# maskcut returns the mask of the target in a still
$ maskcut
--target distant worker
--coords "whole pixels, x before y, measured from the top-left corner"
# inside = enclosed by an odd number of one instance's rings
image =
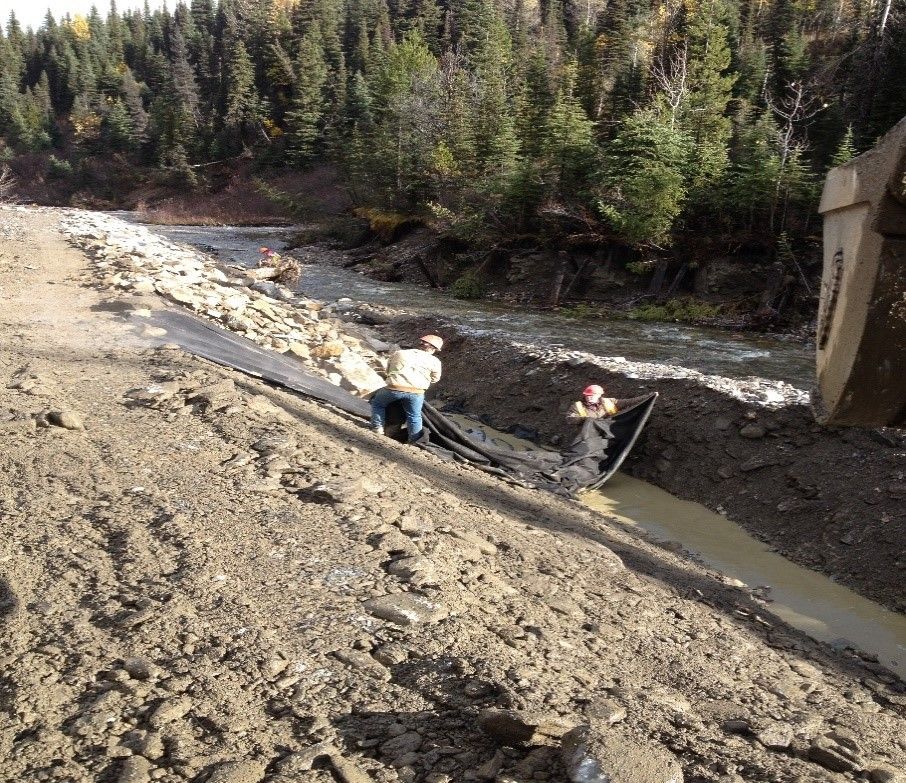
[[[374,393],[371,398],[371,427],[374,432],[383,434],[387,406],[395,402],[401,402],[406,415],[409,444],[417,441],[423,428],[422,411],[425,391],[434,383],[440,380],[442,367],[440,360],[434,354],[442,350],[443,342],[441,337],[429,334],[422,337],[418,348],[395,351],[389,358],[386,376],[387,385]]]
[[[603,418],[615,415],[620,411],[628,408],[648,398],[649,396],[621,399],[604,396],[604,390],[600,385],[592,384],[585,388],[582,393],[582,399],[572,404],[567,415],[567,419],[576,419]]]

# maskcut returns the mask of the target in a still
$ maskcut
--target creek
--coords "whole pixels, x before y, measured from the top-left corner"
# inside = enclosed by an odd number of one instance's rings
[[[292,254],[305,264],[301,286],[306,295],[328,302],[343,297],[424,315],[441,314],[465,326],[473,335],[499,335],[508,339],[610,357],[622,356],[630,360],[678,365],[705,373],[734,378],[757,376],[810,390],[814,384],[814,350],[797,342],[685,325],[573,318],[561,313],[494,303],[456,300],[437,290],[374,280],[340,265],[341,253],[318,247],[295,249]],[[279,251],[285,247],[287,228],[267,227],[254,228],[240,227],[150,226],[155,231],[176,242],[190,244],[210,252],[224,262],[248,266],[257,263],[259,246],[265,245]],[[128,220],[130,213],[117,213]]]
[[[493,304],[456,301],[439,292],[407,285],[375,281],[340,266],[337,252],[314,247],[295,250],[293,254],[305,263],[301,287],[308,296],[329,302],[342,297],[426,315],[440,315],[462,324],[473,333],[499,335],[514,340],[608,356],[621,355],[630,360],[673,364],[729,378],[755,377],[786,382],[807,390],[813,386],[814,353],[797,343],[686,326],[629,322],[583,321],[560,314]],[[824,576],[797,565],[774,552],[730,520],[696,503],[683,501],[650,484],[619,473],[599,491],[583,494],[581,502],[629,527],[641,527],[657,540],[678,542],[704,564],[731,579],[759,589],[766,601],[764,610],[818,640],[842,650],[848,647],[876,656],[880,663],[906,680],[906,616],[887,610]],[[150,226],[157,233],[210,253],[226,264],[255,265],[261,244],[281,251],[287,228]],[[460,416],[460,421],[478,436],[520,449],[531,445]],[[128,213],[117,213],[120,218],[135,219]]]

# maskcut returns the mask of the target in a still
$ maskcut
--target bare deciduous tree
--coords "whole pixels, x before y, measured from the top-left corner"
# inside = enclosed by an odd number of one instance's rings
[[[805,148],[804,141],[796,142],[797,134],[801,135],[806,123],[825,107],[804,82],[793,82],[787,85],[786,93],[781,98],[774,98],[766,88],[764,95],[765,103],[778,120],[778,139],[781,158],[781,170],[783,169],[794,147]]]
[[[809,148],[804,138],[804,130],[807,122],[827,106],[819,100],[810,86],[802,82],[792,82],[787,87],[785,94],[779,98],[775,98],[765,87],[764,96],[765,103],[778,121],[777,135],[779,156],[779,168],[773,201],[771,206],[770,225],[774,227],[777,208],[780,201],[781,189],[790,159],[794,152],[804,152]],[[785,222],[786,203],[784,206],[783,222]]]
[[[688,94],[688,44],[684,43],[682,48],[676,47],[669,56],[666,52],[654,60],[651,70],[654,81],[658,89],[663,96],[670,110],[670,128],[674,127],[677,115]]]

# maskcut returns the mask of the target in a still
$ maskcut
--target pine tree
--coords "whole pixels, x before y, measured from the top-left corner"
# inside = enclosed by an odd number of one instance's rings
[[[731,121],[727,114],[735,76],[727,73],[730,63],[730,52],[728,44],[727,9],[724,0],[706,0],[690,15],[686,36],[688,51],[688,97],[680,111],[680,130],[686,133],[692,141],[694,151],[690,159],[689,184],[694,200],[701,201],[724,173],[728,164],[728,144],[731,134]]]
[[[681,133],[666,122],[651,108],[638,111],[624,120],[614,140],[608,147],[606,181],[609,186],[609,194],[600,204],[601,215],[625,241],[634,245],[669,243],[674,222],[682,210],[686,193],[683,173],[686,165],[687,145]]]
[[[588,64],[585,69],[593,71],[584,77],[590,88],[586,98],[592,105],[592,116],[605,123],[614,124],[632,111],[632,105],[641,98],[642,82],[638,57],[640,42],[638,38],[639,12],[633,0],[611,0],[599,20],[594,46],[597,65]]]
[[[473,97],[467,64],[464,58],[449,51],[442,59],[440,64],[441,94],[440,116],[443,124],[442,134],[444,147],[449,151],[452,162],[451,174],[456,175],[457,183],[473,176],[475,172],[476,140],[473,106]]]
[[[754,10],[749,13],[744,26],[740,34],[740,38],[733,57],[733,69],[737,72],[738,77],[734,86],[734,94],[752,105],[760,99],[769,68],[768,48],[763,39],[757,35],[755,27],[755,15]]]
[[[125,50],[124,41],[124,33],[122,21],[117,9],[115,0],[110,0],[110,5],[106,23],[107,33],[107,58],[115,67],[124,62],[124,54]]]
[[[104,118],[102,131],[105,142],[110,148],[118,150],[129,150],[133,147],[134,137],[134,132],[129,110],[121,99],[117,98],[111,100]]]
[[[796,0],[775,0],[768,22],[768,41],[770,48],[772,64],[770,82],[771,92],[775,95],[782,95],[789,84],[798,81],[807,66],[807,55]]]
[[[780,156],[776,148],[777,127],[769,113],[746,110],[737,118],[736,136],[733,147],[733,161],[725,185],[724,202],[733,207],[730,222],[750,233],[759,225],[766,225],[769,219],[781,169]]]
[[[255,83],[254,66],[239,35],[238,26],[235,19],[230,19],[224,34],[224,49],[226,54],[223,66],[223,124],[224,132],[223,145],[226,151],[233,151],[246,144],[259,129],[262,116],[262,107]]]
[[[438,115],[440,103],[440,87],[438,79],[438,63],[417,32],[413,31],[401,42],[390,46],[380,67],[375,73],[369,86],[374,99],[373,108],[375,123],[373,161],[377,177],[393,194],[394,199],[416,203],[426,197],[433,197],[432,171],[437,137],[441,125]]]
[[[589,119],[576,93],[576,63],[566,65],[559,90],[548,120],[544,142],[544,154],[553,177],[551,187],[563,197],[569,197],[580,194],[597,175],[598,161],[598,149],[594,141],[595,135],[594,123]]]
[[[188,58],[188,47],[180,29],[174,26],[171,36],[171,56],[169,72],[169,81],[172,92],[173,103],[182,125],[179,135],[181,141],[187,149],[193,146],[198,126],[199,116],[199,93],[194,72]]]
[[[367,184],[372,178],[372,171],[368,163],[368,152],[371,147],[372,125],[372,102],[367,83],[362,73],[358,70],[350,81],[346,96],[343,125],[340,139],[346,153],[339,158],[339,164],[346,175],[346,179],[354,197],[361,202]]]
[[[271,99],[271,104],[275,114],[274,119],[280,121],[288,107],[290,100],[295,80],[295,70],[290,56],[279,40],[274,40],[265,49],[265,71]]]
[[[847,163],[855,157],[858,153],[854,141],[854,133],[851,124],[847,129],[836,150],[831,160],[831,166],[834,167]]]
[[[325,89],[328,73],[319,23],[314,23],[302,39],[296,64],[296,83],[290,109],[286,116],[287,155],[290,162],[298,166],[304,165],[313,160],[319,151],[321,143],[321,133],[327,107]]]
[[[127,67],[124,72],[122,83],[122,99],[129,116],[129,132],[130,136],[129,147],[134,150],[140,149],[147,139],[149,120],[141,95],[141,88],[135,80],[131,70]]]
[[[526,63],[524,75],[520,83],[520,91],[518,95],[518,133],[524,155],[535,157],[542,153],[547,119],[553,106],[555,95],[548,72],[546,50],[539,46]]]
[[[484,38],[480,43],[474,59],[477,91],[475,115],[475,144],[480,173],[494,180],[504,180],[513,170],[516,164],[519,146],[513,109],[512,97],[509,93],[509,78],[512,67],[512,51],[509,35],[499,15],[492,12]]]

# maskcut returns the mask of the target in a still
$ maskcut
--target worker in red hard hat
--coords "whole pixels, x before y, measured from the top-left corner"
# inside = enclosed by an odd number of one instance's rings
[[[572,404],[567,415],[568,419],[602,418],[615,415],[625,401],[614,398],[604,396],[604,390],[600,385],[592,384],[583,389],[582,398]]]
[[[417,442],[423,429],[422,412],[425,392],[431,384],[440,380],[442,368],[440,360],[434,355],[442,349],[444,343],[442,338],[433,334],[421,336],[418,348],[395,351],[389,358],[386,376],[387,385],[373,394],[371,398],[371,426],[374,433],[383,434],[387,406],[395,402],[401,402],[406,415],[407,439],[409,443]]]

